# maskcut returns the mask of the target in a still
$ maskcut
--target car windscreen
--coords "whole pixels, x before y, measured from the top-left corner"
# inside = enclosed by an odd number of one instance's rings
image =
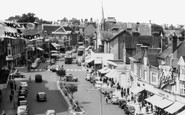
[[[40,99],[41,98],[45,98],[47,96],[44,94],[39,94]]]

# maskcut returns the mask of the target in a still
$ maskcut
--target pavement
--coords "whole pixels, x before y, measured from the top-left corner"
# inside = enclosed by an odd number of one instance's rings
[[[12,100],[11,102],[9,96],[11,94],[11,90],[10,87],[8,87],[2,90],[2,103],[0,105],[0,112],[1,114],[3,110],[7,115],[16,115],[16,106],[17,108],[16,98],[18,94],[18,92],[16,89],[15,93],[15,97],[14,95],[15,99],[15,109],[14,106],[14,101]]]

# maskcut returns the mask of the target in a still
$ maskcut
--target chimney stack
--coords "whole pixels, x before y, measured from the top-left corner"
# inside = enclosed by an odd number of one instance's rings
[[[141,53],[144,54],[148,48],[148,46],[141,46]]]
[[[141,48],[142,44],[137,44],[136,47],[136,54],[140,53],[141,52]]]
[[[174,33],[174,36],[172,38],[172,51],[174,52],[177,48],[177,38],[178,38]]]

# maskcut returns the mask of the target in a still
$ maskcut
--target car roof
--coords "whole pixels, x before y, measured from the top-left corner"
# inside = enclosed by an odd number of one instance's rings
[[[47,110],[48,113],[55,113],[55,110]]]
[[[19,105],[17,109],[26,109],[28,107],[25,105],[21,105],[20,107]]]
[[[38,92],[38,94],[47,94],[44,92]]]

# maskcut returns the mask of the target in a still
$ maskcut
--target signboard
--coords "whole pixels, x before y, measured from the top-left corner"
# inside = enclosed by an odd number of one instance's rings
[[[10,56],[6,56],[6,59],[7,61],[14,60],[13,57],[14,56],[8,55]]]

